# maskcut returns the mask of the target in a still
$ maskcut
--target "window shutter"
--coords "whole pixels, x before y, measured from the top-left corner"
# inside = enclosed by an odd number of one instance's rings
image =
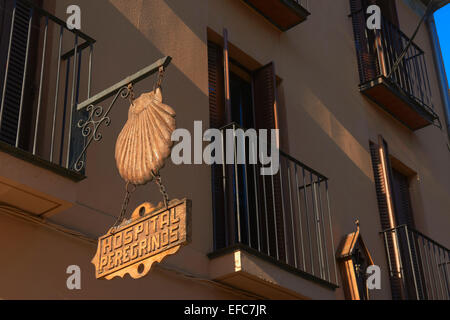
[[[406,225],[408,229],[403,229],[399,235],[403,267],[405,276],[405,285],[407,290],[408,298],[416,299],[418,294],[420,299],[424,299],[426,295],[426,287],[422,285],[422,280],[424,277],[422,266],[419,262],[421,259],[420,253],[417,249],[419,246],[418,240],[416,234],[410,232],[410,229],[415,229],[415,225],[414,220],[409,189],[409,184],[408,177],[394,169],[393,170],[393,192],[396,205],[396,218],[399,226]],[[414,277],[416,277],[416,283],[414,281]],[[416,284],[417,282],[417,293],[416,290]],[[406,234],[406,230],[408,230],[408,234]]]
[[[208,42],[208,69],[209,91],[210,120],[210,127],[219,129],[225,125],[224,92],[224,78],[222,65],[221,61],[223,55],[222,50],[219,46],[212,42]]]
[[[376,3],[380,8],[383,16],[388,19],[391,23],[398,27],[399,25],[398,14],[397,12],[396,1],[390,0],[376,0]]]
[[[9,37],[10,33],[11,21],[11,13],[14,8],[14,0],[0,0],[0,91],[0,103],[1,101],[1,95],[3,91],[3,84],[6,68],[6,64],[8,52]]]
[[[354,33],[355,43],[357,54],[360,79],[361,83],[364,83],[373,79],[379,74],[379,71],[376,56],[374,52],[374,37],[373,32],[369,34],[366,26],[367,20],[366,9],[372,2],[365,0],[350,0],[350,6],[352,14],[352,20]]]
[[[396,223],[391,221],[394,217],[390,216],[395,212],[393,201],[389,198],[390,194],[390,188],[391,184],[389,171],[391,170],[390,165],[387,145],[380,137],[380,145],[371,143],[370,147],[375,183],[380,219],[382,230],[389,230],[395,227]],[[399,257],[395,254],[396,250],[394,247],[398,245],[394,233],[387,233],[386,238],[386,245],[390,248],[387,250],[388,258],[392,265],[392,270],[400,270],[400,266]],[[397,300],[401,300],[403,296],[402,289],[402,281],[398,274],[391,274],[391,283],[392,299]],[[384,158],[385,167],[383,166],[382,157]],[[390,207],[392,208],[392,212],[390,212]],[[381,150],[383,150],[384,156],[381,151]]]
[[[415,228],[413,216],[410,196],[409,189],[409,185],[408,178],[396,170],[394,168],[393,173],[393,189],[394,197],[396,205],[396,217],[399,225],[406,225],[410,228]]]
[[[269,130],[278,128],[277,109],[276,79],[274,63],[270,63],[254,72],[253,79],[254,93],[255,125],[256,129],[265,129]]]
[[[223,53],[222,48],[214,43],[208,41],[208,71],[209,93],[210,127],[218,129],[222,128],[225,124],[224,91],[224,73],[222,65]],[[212,167],[212,194],[214,218],[214,246],[215,250],[225,248],[228,244],[226,243],[227,236],[226,234],[227,230],[226,226],[227,222],[225,212],[226,212],[224,194],[223,173],[222,166],[215,164]]]
[[[384,169],[381,162],[380,146],[376,144],[372,143],[370,147],[373,166],[377,197],[379,210],[380,212],[381,226],[383,230],[387,230],[394,227],[391,222],[388,205],[388,199],[386,195],[387,191],[387,181],[385,181],[385,175]],[[389,177],[388,171],[386,172],[386,176]],[[389,158],[387,154],[385,158]],[[390,166],[387,162],[386,164]],[[389,170],[388,168],[385,169]]]
[[[253,79],[255,126],[257,130],[262,129],[279,129],[278,124],[277,97],[276,75],[274,63],[270,63],[254,72]],[[280,173],[276,175],[263,177],[259,175],[260,185],[260,190],[266,190],[266,197],[267,205],[263,204],[263,199],[260,199],[261,202],[260,207],[265,209],[268,216],[270,245],[270,252],[272,256],[281,260],[285,260],[284,221],[281,194],[281,184]],[[269,151],[270,149],[270,135],[268,135],[269,139]],[[278,257],[275,255],[276,249],[278,250]],[[265,220],[261,218],[260,221]]]
[[[224,88],[225,110],[225,120],[227,125],[231,123],[232,121],[231,99],[230,76],[230,56],[229,52],[228,33],[227,29],[223,29],[223,64]]]
[[[9,144],[15,145],[18,131],[20,102],[23,83],[23,78],[25,71],[25,62],[29,25],[30,6],[21,1],[17,1],[14,19],[11,47],[9,58],[8,71],[6,78],[6,83],[3,83],[5,79],[4,73],[1,80],[2,82],[2,94],[4,96],[0,134],[0,140]],[[1,63],[6,66],[12,18],[8,13],[12,12],[14,5],[10,7],[11,1],[3,1],[4,5],[10,9],[4,17],[3,26],[7,26],[3,29],[1,42],[2,46],[3,53],[6,45],[6,55],[3,55],[4,61]],[[30,105],[23,103],[24,108],[23,113],[24,115]],[[1,102],[2,96],[0,97]]]
[[[409,189],[408,178],[391,167],[387,143],[380,137],[379,145],[371,144],[371,151],[381,223],[383,231],[406,225],[409,228],[414,228],[414,224]],[[392,296],[394,300],[409,299],[415,299],[418,293],[422,300],[426,294],[426,288],[421,286],[421,279],[423,279],[423,271],[419,263],[420,259],[420,252],[416,250],[418,246],[417,240],[414,235],[405,228],[400,228],[395,232],[388,232],[386,235],[388,248],[388,258],[392,264],[391,269],[395,271],[391,275],[391,282]],[[417,285],[417,293],[415,288],[414,276],[416,277]],[[389,201],[391,202],[392,212],[389,212]],[[385,169],[382,164],[382,157],[384,157]],[[400,270],[402,270],[402,278],[400,275]]]

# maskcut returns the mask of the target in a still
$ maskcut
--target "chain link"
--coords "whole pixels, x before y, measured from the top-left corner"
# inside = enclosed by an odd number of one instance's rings
[[[131,183],[127,183],[126,188],[126,192],[122,207],[122,209],[118,218],[114,224],[112,228],[112,234],[114,234],[118,227],[123,221],[126,215],[126,212],[132,195],[136,190],[137,186]],[[163,183],[160,174],[152,171],[153,176],[157,185],[159,186],[162,196],[163,194],[164,204],[167,209],[169,206],[170,199],[168,194],[166,188]]]
[[[157,88],[161,88],[162,83],[164,79],[165,70],[164,66],[161,66],[159,69],[159,71],[157,81],[154,86],[154,90],[155,92]]]
[[[127,183],[126,188],[126,193],[125,198],[123,203],[121,212],[118,218],[112,228],[113,228],[113,232],[115,232],[115,230],[123,221],[126,215],[126,213],[131,197],[131,195],[135,192],[136,188],[136,185],[129,183]],[[130,190],[130,186],[132,187]]]
[[[164,200],[164,204],[167,209],[169,205],[169,196],[167,192],[165,187],[162,182],[162,179],[159,173],[156,173],[156,175],[153,171],[152,173],[156,182],[160,189],[161,194],[163,195]]]
[[[131,105],[134,106],[134,102],[135,98],[134,88],[132,83],[130,83],[127,88],[128,90],[128,97]]]

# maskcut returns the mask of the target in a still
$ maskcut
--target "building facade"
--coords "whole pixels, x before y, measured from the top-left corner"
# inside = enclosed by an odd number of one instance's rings
[[[423,23],[413,42],[409,41],[425,12],[428,1],[317,0],[313,1],[169,0],[77,0],[81,13],[81,31],[66,28],[67,8],[74,3],[64,0],[22,1],[2,0],[1,24],[0,209],[0,299],[430,299],[450,299],[450,273],[450,196],[449,93],[432,18]],[[165,69],[162,87],[165,102],[177,112],[177,127],[194,132],[194,123],[201,121],[204,129],[279,129],[280,169],[274,176],[260,176],[258,165],[175,165],[169,160],[160,174],[171,199],[189,198],[192,202],[192,231],[190,244],[158,264],[142,279],[97,280],[92,260],[97,249],[96,239],[107,232],[122,211],[126,187],[118,172],[114,157],[115,142],[127,119],[130,102],[121,98],[118,89],[100,104],[105,112],[115,102],[98,131],[85,156],[82,152],[88,141],[78,124],[89,118],[89,109],[78,110],[77,105],[166,56],[173,58]],[[160,190],[154,182],[135,190],[126,209],[127,216],[144,202],[161,202]],[[380,29],[367,29],[368,7],[377,3],[383,15]],[[380,268],[380,288],[371,290],[366,287],[366,268],[373,264]],[[81,290],[67,289],[68,268],[75,265],[81,268]],[[154,89],[157,74],[141,79],[133,88],[136,96]]]

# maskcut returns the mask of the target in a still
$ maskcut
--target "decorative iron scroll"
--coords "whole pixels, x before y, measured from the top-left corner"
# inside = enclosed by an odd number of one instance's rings
[[[80,172],[84,168],[85,164],[83,158],[87,151],[87,150],[93,141],[97,142],[101,141],[103,137],[99,130],[102,125],[109,127],[111,123],[111,119],[109,115],[113,107],[119,98],[119,97],[125,99],[129,98],[132,91],[132,86],[124,86],[118,90],[113,99],[111,103],[106,111],[102,106],[96,106],[92,104],[88,106],[86,110],[90,113],[87,120],[80,120],[77,125],[81,130],[83,137],[88,139],[86,144],[81,153],[75,162],[73,170]]]

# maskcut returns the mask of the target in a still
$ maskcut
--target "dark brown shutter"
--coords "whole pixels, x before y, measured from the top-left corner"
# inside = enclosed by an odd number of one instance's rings
[[[1,96],[3,88],[4,77],[5,75],[8,50],[9,39],[11,23],[11,14],[14,8],[14,0],[0,0],[0,103],[1,101]]]
[[[231,99],[230,76],[230,55],[228,39],[228,30],[224,28],[223,33],[223,74],[224,84],[225,114],[225,120],[227,125],[231,123],[232,121]]]
[[[383,231],[392,229],[392,225],[390,221],[390,216],[388,200],[388,190],[392,184],[390,180],[390,176],[389,171],[391,170],[387,145],[381,138],[380,141],[381,146],[371,142],[370,147],[375,183],[381,226]],[[387,249],[388,258],[391,262],[393,270],[399,270],[400,267],[397,262],[398,258],[395,254],[394,245],[394,234],[389,231],[386,235],[388,250]],[[400,277],[394,273],[395,274],[391,274],[391,284],[392,298],[395,300],[400,300],[403,298],[402,287],[402,282]],[[386,173],[382,164],[382,160],[381,147],[384,151],[384,159],[386,167]],[[386,182],[385,176],[389,178]],[[392,201],[392,207],[394,204]]]
[[[224,80],[222,64],[222,48],[214,43],[208,41],[208,69],[209,91],[210,120],[210,127],[219,129],[225,125],[224,92]]]
[[[23,84],[23,79],[25,72],[25,63],[29,26],[29,16],[32,9],[28,3],[20,0],[15,1],[5,0],[1,2],[4,7],[1,35],[1,60],[2,72],[0,80],[1,87],[0,96],[0,104],[1,102],[4,86],[6,86],[0,133],[0,141],[15,145],[18,131],[20,102]],[[19,147],[27,150],[29,142],[30,134],[32,130],[31,125],[33,110],[33,101],[35,97],[34,76],[35,75],[38,43],[39,35],[39,22],[35,13],[31,30],[28,58],[27,75],[25,83],[25,88],[21,124]],[[6,83],[4,83],[8,53],[8,50],[14,5],[16,6],[10,52],[8,70],[6,77]],[[41,1],[34,1],[38,6]]]
[[[277,104],[276,81],[275,67],[274,63],[270,63],[254,72],[253,78],[254,96],[254,101],[255,123],[256,129],[276,129],[278,125],[277,120],[277,110],[276,112]]]
[[[393,172],[393,190],[396,207],[396,216],[398,225],[406,225],[410,228],[415,228],[415,224],[414,222],[409,189],[409,182],[407,177],[401,173],[394,169]]]
[[[12,44],[10,53],[8,73],[7,75],[5,95],[0,135],[0,140],[9,144],[15,145],[19,119],[19,111],[25,63],[26,50],[28,34],[28,19],[30,7],[18,0],[16,9],[12,39]],[[4,42],[8,51],[9,37],[12,19],[12,10],[7,13],[4,23],[8,25],[5,29],[6,33],[2,35],[2,46]],[[3,82],[2,89],[5,84]]]
[[[394,300],[407,299],[416,299],[419,293],[419,298],[423,299],[426,295],[426,288],[422,287],[423,271],[419,263],[420,259],[420,252],[416,250],[418,244],[414,234],[407,228],[414,228],[414,223],[410,198],[408,178],[396,170],[392,168],[389,158],[388,144],[380,137],[379,141],[379,145],[371,144],[371,151],[381,223],[383,231],[392,229],[394,227],[400,227],[395,232],[386,232],[386,236],[388,248],[388,259],[391,261],[391,270],[402,270],[402,274],[403,280],[395,271],[391,275],[391,282],[392,296]],[[390,221],[390,214],[388,208],[388,196],[390,196],[393,212],[394,226]],[[386,172],[383,171],[381,148],[383,151],[386,168]],[[399,256],[396,258],[394,246],[396,243]],[[385,181],[385,176],[387,176],[388,181]]]
[[[422,281],[424,278],[424,272],[422,266],[419,262],[422,259],[420,253],[417,249],[419,245],[417,237],[415,233],[411,232],[411,229],[415,229],[415,225],[414,220],[409,189],[409,178],[393,168],[393,191],[396,207],[396,219],[399,226],[407,226],[407,228],[402,228],[399,233],[400,249],[401,249],[402,261],[405,277],[405,284],[409,300],[410,299],[417,299],[417,293],[420,299],[424,299],[426,295],[426,287],[422,285]],[[415,277],[417,281],[413,281]],[[417,292],[416,289],[416,283],[417,285]]]
[[[255,124],[256,129],[278,129],[277,92],[275,67],[274,63],[270,63],[254,72],[253,76],[253,80]],[[284,224],[282,211],[281,184],[280,174],[273,176],[259,177],[260,181],[260,190],[266,190],[266,206],[260,196],[260,207],[267,211],[269,226],[268,226],[270,245],[270,252],[273,257],[285,260]],[[278,257],[276,257],[276,244],[278,244]],[[269,144],[271,140],[269,134]]]
[[[396,1],[390,0],[376,0],[376,4],[380,7],[382,15],[386,18],[393,24],[398,27],[399,25],[398,14],[397,12]]]
[[[224,92],[224,74],[222,61],[223,59],[223,52],[221,47],[212,42],[208,42],[208,65],[209,99],[210,121],[210,127],[218,129],[225,125]],[[222,166],[214,164],[212,167],[212,195],[214,218],[214,249],[217,250],[227,246],[226,239],[226,224],[224,192],[223,179],[223,173]]]
[[[371,152],[372,162],[374,172],[375,184],[379,210],[380,214],[381,226],[384,231],[391,228],[388,209],[388,205],[386,195],[386,191],[385,182],[382,164],[379,150],[379,146],[377,144],[371,143],[370,148]]]
[[[356,52],[357,50],[358,65],[360,78],[360,82],[363,83],[374,79],[379,73],[379,69],[374,49],[375,41],[373,32],[369,33],[366,26],[367,22],[367,16],[366,14],[367,6],[373,3],[369,0],[350,0],[350,7],[352,14],[352,20],[354,33]]]

